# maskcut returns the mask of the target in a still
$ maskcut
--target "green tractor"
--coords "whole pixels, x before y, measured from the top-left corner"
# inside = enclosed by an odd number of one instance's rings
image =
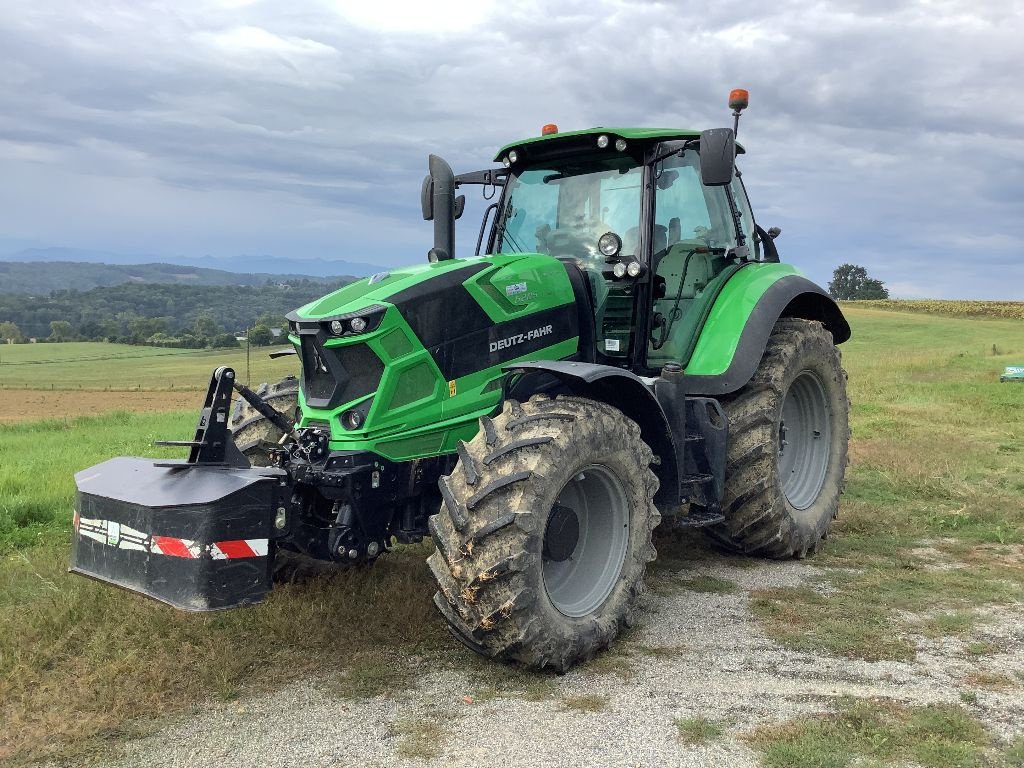
[[[746,93],[730,96],[734,126],[700,132],[674,129],[602,128],[568,132],[546,125],[541,135],[502,147],[495,168],[455,176],[444,159],[431,155],[421,197],[424,218],[433,222],[435,240],[426,264],[376,273],[290,313],[288,333],[302,375],[251,391],[227,367],[215,370],[195,435],[186,462],[117,458],[78,473],[72,571],[137,591],[185,610],[216,610],[259,602],[276,579],[303,569],[371,563],[397,545],[433,538],[429,565],[438,586],[433,600],[454,636],[478,654],[563,671],[609,645],[630,619],[654,550],[655,528],[703,528],[717,543],[738,552],[775,558],[803,557],[817,549],[836,516],[847,461],[848,415],[846,380],[836,345],[850,338],[849,325],[827,293],[780,260],[774,237],[756,223],[734,158],[745,151],[734,140]],[[454,231],[470,185],[493,201],[483,214],[474,257],[454,259]]]

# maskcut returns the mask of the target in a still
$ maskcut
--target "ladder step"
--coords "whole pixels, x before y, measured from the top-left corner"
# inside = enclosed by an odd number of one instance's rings
[[[720,523],[724,521],[725,517],[723,514],[706,510],[691,510],[689,514],[677,518],[674,527],[677,528],[692,528],[703,527]]]

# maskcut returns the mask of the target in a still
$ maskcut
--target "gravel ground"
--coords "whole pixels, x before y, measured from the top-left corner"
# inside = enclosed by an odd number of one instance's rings
[[[711,557],[668,576],[669,582],[708,573],[739,585],[735,593],[717,594],[665,588],[646,596],[637,631],[609,657],[550,681],[551,690],[539,701],[511,693],[470,703],[463,698],[480,690],[480,679],[459,668],[472,666],[467,652],[452,650],[452,664],[419,671],[415,688],[369,699],[342,699],[331,687],[310,679],[268,695],[206,707],[151,736],[128,744],[123,755],[109,766],[213,767],[458,766],[727,766],[738,768],[758,765],[756,756],[738,736],[758,724],[829,710],[838,696],[885,697],[905,704],[960,703],[964,677],[981,672],[1024,673],[1022,607],[987,611],[971,640],[991,641],[1001,652],[978,659],[966,652],[966,640],[914,638],[920,651],[914,662],[867,662],[788,651],[767,638],[748,614],[749,590],[806,583],[821,572],[810,563],[764,562],[739,567]],[[1024,736],[1024,702],[1019,685],[1005,691],[979,690],[969,709],[1001,740]],[[725,734],[702,745],[688,745],[679,738],[675,718],[703,717],[722,725]],[[566,698],[592,695],[600,712],[569,709]],[[496,665],[492,680],[508,670]]]

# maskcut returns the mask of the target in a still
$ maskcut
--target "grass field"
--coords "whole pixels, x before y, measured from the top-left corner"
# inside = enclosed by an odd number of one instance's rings
[[[152,439],[187,436],[194,425],[194,413],[116,414],[0,426],[0,724],[0,758],[18,763],[53,755],[77,760],[150,726],[151,718],[184,710],[203,697],[229,698],[326,668],[385,678],[394,658],[446,649],[449,642],[430,604],[431,584],[424,560],[426,545],[390,555],[368,571],[347,571],[327,580],[276,590],[267,604],[248,610],[201,616],[180,614],[123,592],[65,575],[75,471],[114,455],[169,455],[151,448]],[[836,534],[814,561],[827,573],[819,590],[803,587],[763,590],[751,603],[767,633],[787,645],[858,658],[913,658],[908,630],[950,637],[969,631],[981,607],[1024,601],[1024,385],[997,383],[1002,367],[1024,361],[1024,322],[1011,319],[962,319],[846,306],[855,337],[843,347],[852,404],[851,468]],[[771,766],[846,765],[846,759],[823,762],[837,733],[848,734],[831,755],[870,756],[874,735],[893,739],[931,727],[944,729],[940,746],[974,760],[963,739],[983,744],[974,721],[965,724],[945,710],[879,710],[867,715],[855,703],[831,720],[801,721],[756,730],[749,740]],[[156,386],[162,377],[148,372],[150,362],[176,383],[195,373],[203,387],[214,358],[185,353],[152,358],[138,376]],[[679,722],[681,739],[711,738],[705,723]],[[113,378],[138,361],[99,361]],[[890,748],[892,760],[920,758],[914,747]],[[65,368],[89,363],[49,364],[63,382],[75,381]],[[949,558],[957,567],[932,567],[937,557]]]
[[[219,365],[232,365],[243,382],[247,373],[245,348],[210,350],[169,349],[94,342],[70,342],[58,344],[0,345],[0,389],[71,389],[123,391],[130,390],[205,390],[211,373]],[[296,368],[295,358],[269,359],[268,352],[289,345],[282,344],[266,348],[253,348],[249,357],[250,381],[257,384],[266,380],[278,380]]]

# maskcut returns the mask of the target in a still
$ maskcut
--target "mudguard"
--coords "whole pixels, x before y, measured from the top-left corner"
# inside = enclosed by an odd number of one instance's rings
[[[271,589],[272,565],[278,503],[276,497],[286,473],[270,468],[245,469],[197,465],[166,466],[146,459],[119,457],[81,471],[75,477],[77,486],[71,571],[143,594],[186,611],[211,611],[260,602]]]
[[[850,336],[850,328],[840,309],[824,290],[803,276],[792,266],[780,264],[752,264],[737,272],[726,285],[712,307],[684,372],[683,386],[686,393],[713,396],[731,393],[743,387],[754,375],[776,321],[782,316],[821,321],[831,333],[836,344],[844,343]]]
[[[682,452],[677,449],[675,434],[682,431],[686,413],[667,413],[650,387],[632,372],[611,366],[583,362],[561,361],[529,361],[506,366],[502,369],[510,373],[544,373],[556,377],[572,394],[590,398],[614,406],[639,425],[642,437],[661,461],[652,467],[660,482],[660,488],[654,500],[660,505],[675,505],[679,504]],[[672,424],[677,424],[679,429],[673,430]]]

